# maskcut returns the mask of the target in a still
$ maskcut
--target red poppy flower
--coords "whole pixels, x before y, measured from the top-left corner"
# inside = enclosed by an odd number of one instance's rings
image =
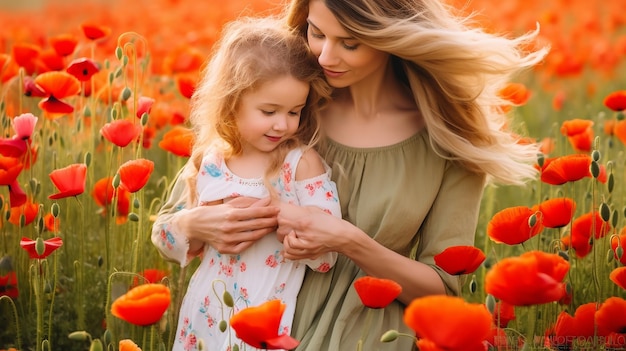
[[[568,349],[572,346],[573,338],[576,334],[575,322],[574,317],[565,311],[561,311],[557,317],[556,322],[554,326],[549,332],[548,338],[550,346],[558,350],[563,349]]]
[[[571,246],[575,251],[578,257],[585,257],[591,250],[590,240],[593,233],[595,239],[599,239],[605,236],[611,229],[611,225],[603,220],[598,212],[590,212],[585,214],[584,214],[577,218],[572,222],[571,237]]]
[[[563,135],[568,137],[568,139],[573,148],[578,152],[589,152],[591,149],[594,137],[594,133],[592,127],[594,123],[590,120],[576,119],[568,120],[563,122],[560,130]]]
[[[80,81],[86,81],[90,80],[93,75],[97,73],[100,69],[96,63],[90,59],[86,58],[79,58],[72,61],[65,70]]]
[[[185,45],[169,50],[168,56],[164,58],[163,67],[164,72],[168,74],[181,73],[188,73],[197,71],[201,68],[205,61],[205,54],[192,46]]]
[[[8,139],[4,138],[0,138],[0,154],[8,158],[18,158],[25,154],[28,148],[28,146],[25,140],[18,138],[12,138]]]
[[[12,119],[13,128],[15,132],[15,138],[25,140],[31,139],[30,138],[33,133],[38,120],[38,118],[31,113],[24,113]]]
[[[575,333],[571,335],[573,335],[581,337],[587,339],[592,338],[596,335],[603,335],[598,331],[596,330],[595,315],[599,307],[599,305],[595,302],[590,302],[579,305],[576,309],[574,316],[574,321]]]
[[[544,229],[539,219],[531,228],[530,221],[530,217],[535,213],[531,208],[523,206],[517,206],[504,209],[494,215],[488,224],[487,229],[487,234],[494,242],[503,243],[510,245],[514,245],[522,243],[540,233]]]
[[[155,100],[154,99],[149,97],[142,96],[137,99],[137,105],[136,116],[137,118],[141,118],[144,113],[148,113],[149,114],[153,104],[154,104]],[[132,99],[128,99],[128,104],[132,104]]]
[[[174,154],[175,155],[183,157],[190,157],[192,148],[194,141],[194,136],[193,131],[187,128],[180,126],[175,126],[169,131],[164,134],[163,138],[158,145],[164,150]]]
[[[195,76],[185,75],[180,75],[176,77],[176,82],[178,90],[183,97],[190,99],[194,93],[196,84],[196,80]]]
[[[443,295],[432,295],[413,300],[406,308],[404,314],[404,323],[413,330],[420,339],[420,342],[431,342],[438,348],[444,350],[486,350],[483,341],[491,334],[492,320],[491,314],[484,305],[468,303],[459,297]]]
[[[504,302],[517,306],[526,306],[557,301],[562,298],[566,291],[563,281],[570,267],[569,263],[557,254],[551,254],[540,251],[529,251],[518,257],[507,257],[495,264],[487,273],[485,277],[485,291]]]
[[[591,176],[590,167],[592,161],[590,156],[585,154],[574,154],[551,159],[547,159],[541,170],[541,180],[545,183],[555,185],[560,185],[568,182],[572,182]]]
[[[106,209],[113,201],[115,193],[115,189],[112,184],[113,177],[106,177],[97,181],[94,186],[91,194],[97,204]],[[116,209],[117,218],[116,219],[117,224],[123,224],[126,220],[130,207],[130,192],[120,187],[117,188]],[[102,214],[105,215],[104,211]]]
[[[50,49],[46,49],[41,52],[39,56],[39,61],[41,61],[42,69],[38,71],[41,73],[49,71],[59,71],[65,69],[65,62],[63,57],[57,54],[54,50]]]
[[[621,266],[623,267],[614,268],[616,269],[612,270],[609,276],[610,280],[618,286],[623,289],[626,290],[626,267]]]
[[[37,60],[42,49],[38,45],[29,43],[15,43],[12,47],[12,56],[15,63],[20,67],[24,68],[24,69],[28,75],[31,75],[37,71]]]
[[[494,312],[493,310],[492,316],[494,324],[500,328],[506,328],[511,320],[515,320],[516,317],[515,312],[515,306],[502,301],[498,301],[495,305]]]
[[[106,26],[98,25],[90,23],[84,23],[80,25],[85,37],[93,41],[106,38],[111,34],[111,28]]]
[[[43,240],[44,249],[42,254],[37,253],[37,240],[32,240],[28,238],[23,237],[20,242],[20,246],[25,249],[28,253],[31,259],[40,259],[48,257],[49,255],[57,249],[62,246],[63,242],[61,237],[54,237],[49,239]]]
[[[123,339],[119,341],[119,351],[142,351],[140,347],[131,340],[129,339]]]
[[[71,55],[74,51],[78,43],[78,39],[74,35],[68,34],[61,34],[56,36],[50,37],[49,40],[50,44],[55,51],[59,56],[65,57]]]
[[[245,308],[234,314],[230,319],[230,325],[235,330],[237,337],[250,346],[263,349],[285,349],[289,350],[293,349],[299,345],[298,341],[287,334],[278,334],[281,319],[286,307],[280,300],[274,299],[257,306]]]
[[[626,300],[619,297],[608,297],[602,304],[595,315],[595,321],[597,325],[598,335],[608,335],[612,333],[623,333],[626,329]]]
[[[23,168],[23,164],[17,158],[11,157],[0,157],[0,185],[12,185],[15,181],[21,172]]]
[[[616,112],[618,112],[626,110],[626,90],[619,90],[609,94],[604,98],[603,102],[606,107]]]
[[[27,202],[27,196],[25,192],[24,192],[16,179],[8,186],[10,197],[10,208],[19,207],[23,205]]]
[[[17,284],[18,284],[17,280],[17,276],[15,271],[10,271],[5,275],[0,277],[0,296],[7,296],[10,298],[15,299],[19,297],[19,292]]]
[[[456,275],[468,274],[474,272],[482,263],[486,257],[484,253],[479,248],[472,246],[453,246],[448,248],[433,257],[436,265],[441,268],[449,274]]]
[[[570,198],[564,197],[560,198],[549,199],[541,203],[532,209],[541,212],[541,220],[544,227],[553,228],[560,228],[569,224],[574,214],[576,207],[574,200]]]
[[[100,129],[100,133],[108,140],[116,145],[120,147],[125,147],[139,136],[142,131],[142,127],[137,123],[132,122],[126,119],[120,119],[107,123]]]
[[[354,280],[354,287],[362,302],[367,307],[377,309],[384,308],[397,298],[402,291],[402,287],[396,282],[392,280],[377,278],[369,276],[364,276]]]
[[[148,283],[131,288],[127,293],[121,296],[114,301],[111,307],[111,313],[115,316],[129,323],[140,326],[145,326],[154,324],[158,322],[166,311],[170,304],[171,299],[170,290],[167,286],[160,284]]]
[[[140,279],[136,276],[133,281],[133,285],[138,285],[141,283],[160,283],[163,278],[167,277],[169,273],[165,271],[157,269],[144,269],[140,274],[144,279]]]
[[[118,171],[121,181],[120,186],[132,193],[136,192],[143,188],[147,183],[154,168],[154,162],[146,159],[138,159],[134,160],[128,161],[121,165]]]
[[[61,169],[54,170],[49,175],[50,178],[54,185],[59,189],[59,193],[48,196],[49,199],[59,199],[82,194],[85,188],[85,181],[87,170],[87,166],[82,163],[80,164],[74,164]]]
[[[35,203],[28,199],[27,198],[22,205],[16,206],[12,202],[10,211],[11,213],[9,218],[9,222],[17,226],[23,225],[24,226],[28,225],[34,221],[39,211],[39,204]],[[21,223],[21,216],[25,217],[23,223]]]
[[[47,93],[40,88],[35,82],[34,78],[30,76],[25,76],[24,79],[24,95],[30,97],[47,97]]]

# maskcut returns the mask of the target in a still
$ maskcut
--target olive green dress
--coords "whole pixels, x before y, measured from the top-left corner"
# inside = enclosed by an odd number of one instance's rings
[[[434,266],[434,256],[449,246],[473,245],[485,177],[471,173],[436,154],[430,145],[428,134],[425,130],[404,141],[390,146],[371,148],[352,148],[330,141],[324,156],[333,171],[333,180],[337,183],[343,218],[355,225],[386,247],[408,257],[415,257],[420,261],[433,266],[444,280],[449,294],[458,294],[460,290],[459,278],[448,275]],[[363,306],[352,285],[356,278],[363,276],[364,272],[345,256],[340,255],[335,267],[327,273],[318,273],[308,270],[298,298],[292,336],[301,341],[298,351],[339,351],[354,350],[366,324],[368,309]],[[393,329],[414,335],[403,322],[403,304],[396,301],[384,309],[372,310],[373,315],[364,340],[363,351],[376,350],[412,350],[415,341],[405,336],[388,343],[380,343],[380,337],[388,330]]]

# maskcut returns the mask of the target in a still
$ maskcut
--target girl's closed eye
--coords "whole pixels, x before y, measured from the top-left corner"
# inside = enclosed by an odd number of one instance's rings
[[[276,111],[272,110],[273,111],[265,110],[261,110],[262,114],[269,116],[270,116],[274,114],[275,114]]]

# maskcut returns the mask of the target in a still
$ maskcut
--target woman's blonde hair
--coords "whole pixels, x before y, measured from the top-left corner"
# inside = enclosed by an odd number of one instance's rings
[[[265,83],[284,76],[290,76],[311,86],[305,108],[301,112],[299,127],[293,137],[281,143],[277,148],[270,166],[265,175],[266,181],[277,173],[288,151],[298,146],[304,145],[313,146],[319,138],[319,111],[330,99],[331,89],[327,84],[315,57],[310,51],[306,39],[285,26],[284,21],[270,17],[259,18],[243,17],[224,25],[221,37],[213,46],[209,62],[205,67],[191,100],[190,121],[195,133],[196,138],[186,173],[191,189],[195,189],[195,179],[207,148],[217,141],[223,141],[225,158],[242,154],[242,146],[237,125],[237,113],[244,95],[257,89]],[[189,199],[192,204],[196,201],[195,190],[191,190]]]
[[[520,137],[510,131],[511,123],[501,107],[511,103],[498,96],[498,91],[515,75],[539,63],[548,52],[548,47],[531,50],[531,42],[537,37],[538,29],[515,38],[487,33],[476,26],[471,26],[470,17],[455,15],[452,9],[439,0],[293,0],[286,12],[286,23],[306,38],[309,1],[323,1],[348,33],[363,44],[391,54],[394,69],[400,80],[410,87],[427,129],[433,146],[441,156],[461,163],[471,171],[486,175],[497,184],[522,184],[536,176],[535,164],[538,152],[537,145],[520,142]]]

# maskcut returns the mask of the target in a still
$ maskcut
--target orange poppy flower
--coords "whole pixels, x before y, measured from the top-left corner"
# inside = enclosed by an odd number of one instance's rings
[[[96,63],[90,59],[86,58],[79,58],[72,61],[65,70],[80,81],[89,81],[94,74],[98,73],[100,69]]]
[[[624,144],[626,144],[626,120],[619,120],[614,123],[613,134]]]
[[[37,216],[39,209],[39,204],[33,203],[30,199],[26,199],[22,205],[16,206],[12,201],[11,206],[9,222],[17,226],[21,225],[26,226],[33,222]],[[22,224],[21,222],[22,215],[24,217],[24,221]]]
[[[569,224],[575,212],[576,204],[573,199],[564,197],[560,198],[549,199],[532,208],[535,211],[539,211],[541,214],[541,220],[544,227],[553,228],[560,228]]]
[[[598,211],[594,212],[589,212],[580,216],[573,221],[572,226],[572,235],[584,237],[589,239],[593,233],[595,239],[599,239],[603,237],[612,230],[610,223],[603,221]]]
[[[58,55],[54,50],[50,49],[46,49],[41,52],[38,59],[41,63],[41,68],[38,73],[43,73],[49,71],[62,71],[65,67],[65,62],[63,57]]]
[[[608,297],[602,304],[595,315],[595,321],[597,325],[598,335],[608,335],[612,333],[622,333],[626,328],[626,300],[619,297]]]
[[[594,133],[592,127],[594,122],[590,120],[574,119],[563,122],[560,130],[563,135],[568,137],[568,139],[573,148],[578,152],[589,152],[591,149],[594,137]]]
[[[65,57],[70,55],[74,52],[78,42],[78,39],[74,35],[68,34],[61,34],[49,38],[49,42],[52,47],[56,53],[60,56]]]
[[[70,105],[60,100],[61,99],[75,95],[80,92],[80,82],[75,77],[68,73],[63,71],[53,71],[38,75],[35,79],[35,83],[46,93],[47,97],[39,102],[38,106],[43,110],[50,113],[61,114],[67,114],[73,112],[74,108]]]
[[[502,301],[498,301],[495,305],[494,312],[493,310],[492,316],[494,324],[500,328],[505,328],[508,326],[509,322],[516,319],[515,310],[515,306]]]
[[[194,139],[194,135],[192,130],[181,126],[175,126],[169,131],[164,134],[162,139],[158,144],[160,148],[173,154],[178,156],[185,157],[190,157]]]
[[[626,290],[626,267],[622,266],[623,267],[614,268],[616,269],[612,270],[609,276],[610,280],[618,286],[623,289]]]
[[[483,304],[475,304],[469,303],[459,297],[443,295],[432,295],[415,299],[406,307],[404,314],[404,323],[413,330],[420,339],[417,345],[429,344],[443,350],[486,350],[483,341],[491,334],[492,320],[491,314]]]
[[[460,275],[472,273],[482,264],[486,257],[484,253],[479,248],[472,246],[453,246],[447,248],[440,253],[434,256],[435,264],[449,274],[454,275]]]
[[[565,92],[561,90],[557,92],[554,96],[552,100],[552,106],[555,111],[561,111],[566,100],[566,96]]]
[[[139,274],[144,278],[140,280],[142,283],[160,283],[163,278],[167,277],[169,273],[165,271],[157,269],[145,269]],[[136,276],[133,280],[133,285],[139,285],[140,279]]]
[[[557,301],[562,298],[566,291],[563,281],[570,267],[569,263],[558,254],[551,254],[541,251],[529,251],[517,257],[507,257],[495,264],[487,273],[485,277],[485,291],[504,302],[517,306],[526,306]]]
[[[207,56],[195,48],[187,45],[177,47],[168,51],[168,55],[163,59],[163,70],[165,74],[185,73],[196,72],[203,66]]]
[[[89,23],[84,23],[80,26],[86,38],[93,41],[106,38],[111,34],[111,28],[106,26]]]
[[[85,182],[87,170],[87,166],[82,163],[80,164],[74,164],[61,169],[54,170],[49,175],[50,179],[60,192],[48,196],[49,199],[59,199],[73,196],[77,196],[83,193],[85,188]]]
[[[274,299],[257,306],[245,308],[234,314],[230,319],[230,325],[235,330],[237,337],[252,347],[263,349],[284,349],[291,350],[298,346],[299,342],[288,334],[284,334],[278,335],[280,321],[286,307],[280,300]]]
[[[11,157],[0,157],[0,185],[11,185],[17,178],[21,172],[23,168],[23,164],[17,158]]]
[[[605,106],[613,111],[618,112],[626,110],[626,90],[619,90],[609,94],[604,98],[603,102]]]
[[[384,308],[397,298],[402,291],[402,287],[396,282],[392,280],[372,277],[370,276],[363,276],[354,281],[354,287],[362,302],[367,308],[377,309]]]
[[[136,192],[143,188],[147,183],[154,168],[154,162],[146,159],[137,159],[135,160],[128,161],[121,165],[118,171],[120,175],[121,187],[132,193]]]
[[[522,83],[516,83],[510,82],[503,88],[499,91],[498,95],[502,98],[509,101],[516,106],[524,105],[530,98],[532,94],[530,90]]]
[[[137,123],[132,122],[126,119],[120,119],[105,124],[100,130],[101,135],[114,144],[120,147],[125,147],[129,144],[134,140],[136,140],[142,131],[142,127]]]
[[[504,243],[510,245],[514,245],[522,243],[538,234],[544,229],[539,219],[532,227],[530,224],[530,217],[535,213],[531,208],[523,206],[517,206],[504,209],[495,214],[489,222],[487,228],[487,234],[495,243]]]
[[[24,237],[20,241],[20,246],[27,251],[31,259],[42,259],[47,257],[53,252],[57,249],[62,246],[63,242],[61,237],[54,237],[46,240],[42,240],[44,247],[43,252],[39,253],[37,251],[37,240],[34,240]]]
[[[112,184],[113,177],[106,177],[97,181],[94,185],[91,194],[97,204],[106,209],[109,205],[113,203],[115,193],[115,189]],[[121,187],[117,187],[116,211],[117,217],[116,223],[120,224],[124,223],[129,212],[130,206],[130,193]],[[102,214],[105,215],[104,211]]]
[[[541,181],[548,184],[555,185],[560,185],[569,182],[577,181],[585,177],[591,177],[590,168],[591,162],[592,160],[590,156],[585,154],[574,154],[555,158],[546,159],[541,171]]]
[[[116,299],[111,306],[111,313],[115,316],[129,323],[140,326],[145,326],[154,324],[158,322],[166,311],[170,304],[171,299],[170,289],[163,284],[149,283],[136,286],[132,288],[125,294]]]
[[[140,347],[131,340],[129,339],[123,339],[119,341],[119,351],[142,351]]]
[[[56,233],[59,231],[59,219],[54,217],[51,213],[49,213],[44,216],[43,221],[44,219],[44,224],[46,228],[49,232]]]

